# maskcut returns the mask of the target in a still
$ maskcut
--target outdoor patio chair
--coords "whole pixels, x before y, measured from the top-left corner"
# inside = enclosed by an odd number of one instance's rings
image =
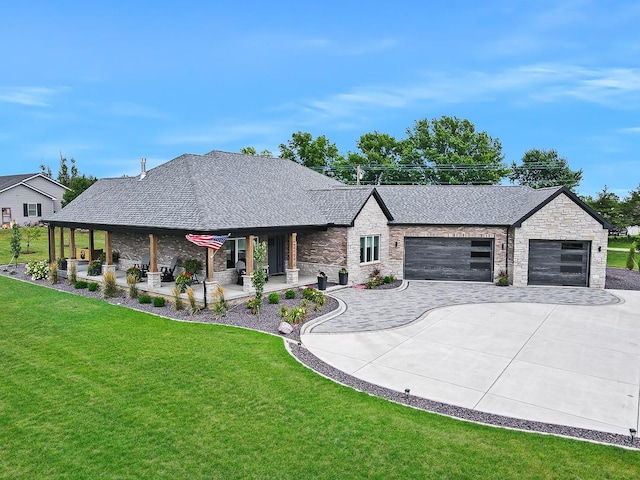
[[[139,263],[134,265],[134,267],[138,267],[141,271],[142,275],[142,277],[146,277],[149,270],[150,262],[150,255],[149,253],[145,253],[142,257]]]
[[[178,258],[174,256],[171,261],[169,267],[161,267],[161,282],[171,282],[175,280],[174,273],[176,267],[178,262]]]
[[[246,273],[246,265],[244,261],[239,259],[236,263],[235,267],[237,274],[237,285],[243,285],[243,277]]]

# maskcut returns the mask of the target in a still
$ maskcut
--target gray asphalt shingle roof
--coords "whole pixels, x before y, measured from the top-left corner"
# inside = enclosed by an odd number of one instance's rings
[[[101,179],[62,210],[46,220],[55,223],[95,224],[99,225],[147,227],[195,231],[222,231],[248,228],[279,227],[308,225],[317,226],[326,224],[325,216],[309,200],[309,190],[327,188],[342,184],[327,177],[288,160],[214,151],[204,155],[183,155],[148,171],[141,181],[139,177],[127,178]]]
[[[463,185],[440,185],[418,186],[395,185],[376,187],[394,218],[391,223],[400,224],[465,225],[511,225],[535,208],[563,187],[555,187],[536,190],[525,186],[485,186]]]
[[[439,225],[477,225],[510,226],[534,210],[558,192],[562,186],[537,190],[523,186],[472,186],[462,185],[432,186],[347,186],[289,160],[213,151],[203,155],[185,154],[148,171],[144,177],[101,179],[62,210],[46,220],[54,224],[92,225],[225,233],[240,230],[310,226],[351,225],[370,195],[379,195],[383,208],[388,209],[390,224]]]
[[[39,174],[35,173],[30,174],[18,174],[14,175],[0,176],[0,192],[15,185],[27,179]]]

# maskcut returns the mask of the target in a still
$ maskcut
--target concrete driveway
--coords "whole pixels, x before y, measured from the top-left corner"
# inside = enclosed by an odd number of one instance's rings
[[[624,434],[632,427],[638,429],[640,381],[640,292],[540,287],[501,289],[492,285],[422,282],[411,282],[405,290],[391,292],[346,290],[334,293],[347,307],[341,315],[305,326],[301,338],[304,345],[321,360],[360,379],[401,392],[409,387],[413,395],[481,411],[525,419]],[[441,303],[462,303],[447,307]]]

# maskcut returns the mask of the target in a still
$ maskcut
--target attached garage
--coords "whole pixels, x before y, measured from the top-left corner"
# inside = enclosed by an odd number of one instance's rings
[[[591,245],[591,241],[551,240],[529,240],[528,285],[552,285],[575,286],[588,286]]]
[[[404,278],[410,280],[443,280],[491,282],[493,278],[493,251],[494,243],[493,239],[481,238],[425,237],[405,237],[404,242],[405,257],[404,262]]]

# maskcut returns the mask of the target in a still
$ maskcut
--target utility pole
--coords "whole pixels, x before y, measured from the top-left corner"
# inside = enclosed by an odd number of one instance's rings
[[[360,186],[360,182],[362,174],[360,165],[356,165],[356,185]]]

